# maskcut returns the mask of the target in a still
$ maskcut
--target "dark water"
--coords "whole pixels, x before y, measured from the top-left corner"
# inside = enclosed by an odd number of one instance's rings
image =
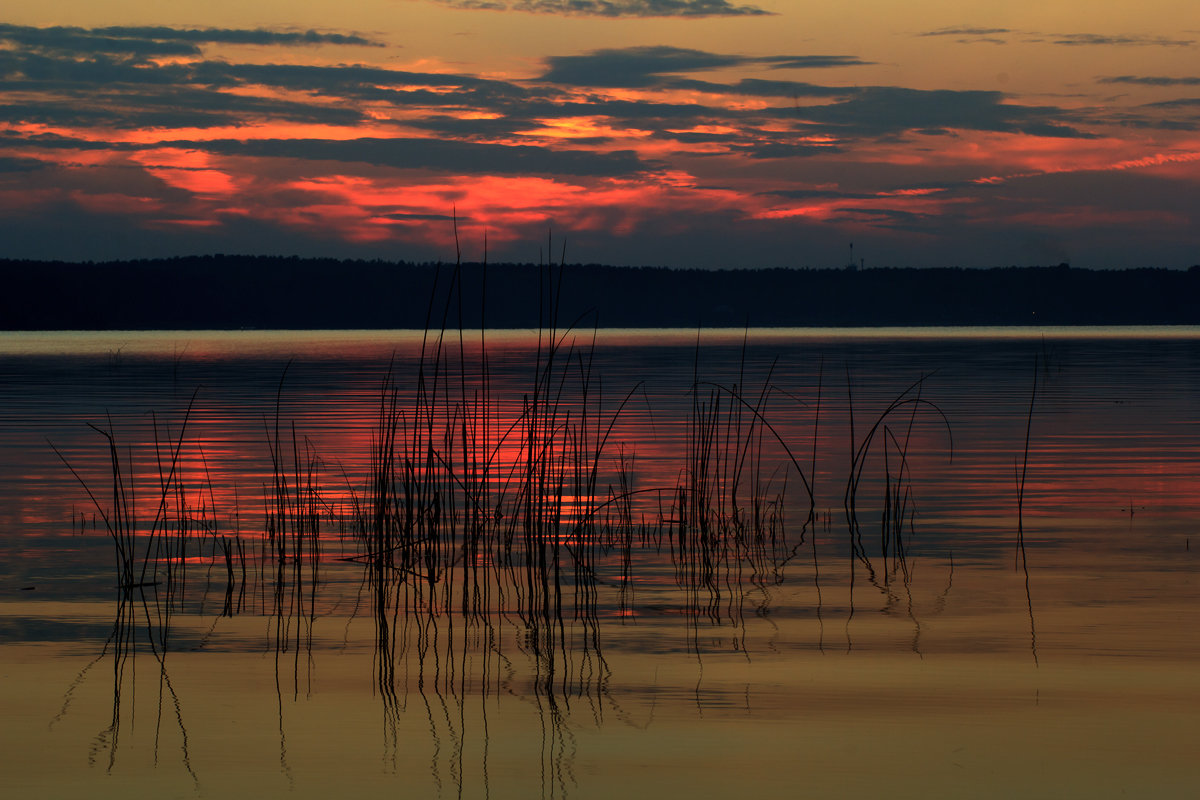
[[[415,332],[14,334],[0,336],[0,526],[5,686],[15,722],[6,727],[6,783],[36,793],[160,791],[173,795],[380,793],[420,796],[715,796],[795,789],[801,775],[814,796],[902,795],[1185,796],[1195,783],[1197,592],[1193,548],[1200,508],[1200,331],[1193,329],[911,330],[608,331],[567,334],[552,353],[547,333],[454,333],[438,342]],[[395,392],[400,431],[415,430],[423,402],[436,435],[429,470],[446,487],[435,513],[446,529],[470,518],[464,437],[484,438],[489,547],[470,552],[456,533],[412,564],[374,574],[354,522],[369,493],[382,401]],[[544,565],[538,570],[523,486],[521,432],[546,397],[544,462],[555,517],[537,516]],[[137,521],[135,568],[148,585],[122,594],[116,551],[101,516],[112,513],[113,480],[108,438],[113,437]],[[296,538],[282,561],[269,535],[280,462],[295,504],[313,499],[311,539]],[[156,517],[180,544],[143,557]],[[705,485],[713,489],[711,536],[693,508]],[[596,471],[590,490],[578,490],[576,462]],[[512,565],[504,567],[503,530],[514,532]]]

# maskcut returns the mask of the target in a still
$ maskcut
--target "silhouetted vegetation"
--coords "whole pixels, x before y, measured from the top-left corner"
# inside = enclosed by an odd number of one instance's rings
[[[711,271],[567,264],[558,309],[565,321],[594,310],[600,327],[987,325],[1200,324],[1200,269],[1088,270],[1064,266],[1044,267],[831,270],[785,269]],[[453,265],[422,263],[218,255],[141,261],[78,263],[0,260],[5,290],[0,296],[0,330],[320,328],[425,328],[431,296],[439,308],[450,290],[446,276]],[[479,327],[483,307],[491,328],[538,328],[539,269],[533,264],[502,264],[482,265],[461,265],[462,323],[466,328]]]

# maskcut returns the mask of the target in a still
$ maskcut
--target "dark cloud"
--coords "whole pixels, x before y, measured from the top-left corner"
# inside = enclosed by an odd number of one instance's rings
[[[868,65],[874,62],[861,61],[858,57],[835,55],[804,55],[794,56],[736,57],[741,59],[740,64],[761,64],[778,69],[822,69],[838,67]]]
[[[528,95],[529,91],[509,82],[445,73],[418,73],[358,65],[317,66],[285,64],[234,64],[216,61],[206,61],[194,65],[193,77],[198,82],[211,85],[257,84],[299,90],[338,93],[369,86],[386,87],[407,87],[411,86],[487,90],[497,96],[520,97]]]
[[[0,114],[5,121],[121,127],[220,126],[264,119],[321,124],[354,124],[367,120],[364,103],[446,110],[414,119],[410,125],[450,137],[481,139],[509,136],[540,126],[542,120],[579,116],[598,117],[656,131],[722,122],[739,124],[746,135],[727,142],[730,151],[764,159],[807,155],[828,149],[794,141],[786,130],[763,135],[756,127],[777,127],[781,121],[818,134],[883,136],[914,130],[945,132],[957,129],[1012,131],[1054,136],[1084,135],[1063,121],[1057,109],[1024,107],[1004,102],[1002,94],[989,92],[925,92],[887,87],[835,87],[795,81],[748,78],[726,84],[679,75],[753,65],[773,69],[826,68],[867,63],[853,56],[805,55],[743,56],[661,46],[601,50],[582,55],[548,58],[546,71],[533,85],[448,74],[396,71],[357,65],[319,66],[276,64],[233,64],[211,60],[163,65],[133,63],[99,52],[84,60],[16,50],[0,53],[0,72],[8,88],[43,98],[6,104]],[[834,103],[746,110],[713,105],[581,97],[569,87],[682,89],[728,96],[839,99]],[[578,153],[559,157],[568,173],[612,170],[613,161],[583,164]],[[227,89],[267,87],[310,96],[283,99]],[[169,29],[104,29],[116,33],[140,32],[166,38]],[[234,34],[239,32],[180,31],[181,38]],[[529,169],[529,154],[512,159],[512,170]],[[472,120],[449,110],[488,112]],[[640,169],[618,159],[617,173]],[[506,153],[505,145],[488,145]]]
[[[663,46],[650,46],[619,49],[601,49],[585,55],[555,56],[545,59],[549,69],[539,77],[542,81],[563,85],[593,87],[630,88],[652,87],[660,81],[663,74],[707,70],[738,65],[738,57],[713,54],[702,51]]]
[[[549,57],[545,60],[548,68],[538,80],[561,85],[603,88],[653,88],[669,82],[664,76],[680,73],[702,71],[750,65],[760,65],[777,69],[805,69],[855,66],[869,63],[852,56],[822,55],[798,56],[766,56],[760,57],[720,54],[668,46],[646,46],[616,49],[602,49],[583,55]]]
[[[368,119],[361,111],[343,106],[318,104],[264,97],[234,95],[184,87],[173,87],[168,91],[140,95],[136,101],[142,109],[160,109],[164,113],[179,112],[210,116],[214,121],[221,120],[224,125],[252,119],[269,119],[322,124],[355,124]],[[114,104],[120,104],[120,96],[114,98]]]
[[[795,112],[801,119],[829,126],[834,130],[870,136],[878,136],[908,131],[934,129],[941,131],[948,129],[982,130],[1043,136],[1091,138],[1091,134],[1066,125],[1061,119],[1067,116],[1061,109],[1018,105],[1006,102],[1003,93],[987,91],[919,90],[894,87],[865,87],[844,101],[823,105],[801,107]]]
[[[1056,45],[1071,46],[1157,46],[1178,47],[1191,46],[1195,40],[1173,39],[1157,36],[1125,35],[1105,35],[1085,33],[1070,33],[1068,34],[1053,34],[1046,38],[1036,38],[1028,40],[1034,42],[1048,42]]]
[[[954,37],[955,42],[961,44],[976,44],[980,43],[993,44],[1008,44],[1007,36],[1014,33],[1013,29],[1003,28],[971,27],[948,27],[917,33],[916,36],[925,38],[930,37]]]
[[[302,59],[258,56],[253,64],[212,60],[210,43],[283,48],[372,44],[355,35],[163,28],[28,28],[0,24],[0,122],[19,123],[0,135],[0,177],[18,207],[1,221],[9,250],[34,254],[72,247],[86,258],[187,251],[367,253],[370,246],[390,254],[419,222],[446,224],[447,207],[392,213],[387,242],[357,244],[319,220],[318,202],[342,203],[338,175],[398,185],[413,181],[468,186],[472,175],[539,175],[596,187],[615,177],[652,183],[668,168],[693,175],[686,188],[660,183],[665,199],[650,208],[597,198],[574,244],[594,260],[704,264],[783,261],[830,246],[830,225],[871,232],[879,252],[920,259],[928,248],[902,250],[914,232],[968,247],[984,246],[993,218],[1049,219],[1094,207],[1119,223],[1096,223],[1078,241],[1134,242],[1137,220],[1120,229],[1120,211],[1141,208],[1148,220],[1191,214],[1193,191],[1176,180],[1134,183],[1134,170],[1099,173],[1085,180],[1040,175],[980,186],[978,162],[924,157],[948,137],[975,131],[1079,138],[1120,125],[1185,129],[1200,125],[1200,99],[1158,89],[1150,99],[1068,109],[989,91],[922,91],[889,86],[837,86],[793,80],[780,70],[845,68],[870,63],[847,55],[738,55],[667,46],[616,48],[550,58],[536,80],[506,80],[355,65],[270,63]],[[183,132],[100,140],[109,129],[245,126],[247,136],[264,135],[256,124],[290,122],[343,126],[332,138],[258,140],[222,131],[218,142]],[[161,168],[175,161],[249,175],[232,201],[198,191],[179,167]],[[595,120],[599,133],[568,139],[541,137],[538,130],[571,116]],[[1056,36],[1077,45],[1182,45],[1182,31],[1170,38]],[[819,220],[757,218],[765,209],[809,203],[840,209]],[[1200,78],[1122,75],[1096,81],[1145,87],[1195,87]],[[919,35],[1024,39],[1036,34],[962,25]],[[857,159],[852,149],[863,140],[895,142],[915,158],[890,160],[888,152]],[[651,160],[612,141],[647,132],[666,163]],[[206,152],[211,160],[137,155],[163,147]],[[971,203],[913,203],[901,193],[936,188],[938,197]],[[19,133],[21,122],[38,122],[79,136]],[[313,215],[313,224],[300,227],[288,213],[264,220],[279,208]],[[1163,223],[1161,239],[1196,240]],[[329,193],[295,179],[330,177]],[[344,142],[335,135],[360,136],[365,123],[385,132]],[[753,187],[761,196],[740,203],[736,187]],[[540,237],[545,222],[514,222]],[[27,208],[20,192],[44,188]],[[205,229],[175,224],[199,219],[211,223]],[[146,143],[120,140],[165,137],[174,141]],[[552,4],[586,10],[596,3]],[[103,199],[113,195],[130,199],[124,206]],[[705,191],[719,198],[705,211]],[[617,99],[632,87],[638,99]],[[841,244],[829,263],[842,263]],[[844,150],[850,158],[820,158]]]
[[[747,116],[745,112],[698,104],[596,99],[590,102],[546,103],[525,105],[526,113],[534,117],[551,117],[601,116],[612,119],[644,124],[677,124],[681,121],[691,121],[743,119]]]
[[[230,125],[263,118],[320,124],[353,124],[366,118],[353,104],[353,92],[336,93],[338,86],[356,85],[377,94],[387,71],[332,67],[303,72],[307,68],[265,65],[237,65],[202,61],[156,64],[154,56],[198,53],[195,42],[253,43],[292,46],[319,43],[370,43],[360,37],[340,34],[294,33],[259,30],[180,30],[165,28],[35,28],[7,25],[0,26],[0,39],[10,46],[0,50],[0,78],[7,93],[22,92],[25,96],[0,105],[0,118],[7,121],[102,125],[122,128]],[[324,89],[334,102],[257,97],[219,90],[255,84],[320,93]],[[426,102],[445,102],[443,96],[428,92]],[[424,85],[437,86],[439,78],[432,78]]]
[[[19,147],[55,150],[68,149],[91,150],[107,150],[120,149],[127,146],[123,143],[112,143],[101,141],[80,139],[51,133],[33,134],[20,134],[10,131],[0,132],[0,147]]]
[[[802,82],[754,79],[743,79],[733,84],[727,84],[682,78],[663,78],[657,88],[683,89],[729,95],[757,97],[820,97],[843,96],[854,93],[855,89],[843,87],[832,87]]]
[[[917,37],[957,37],[958,43],[986,43],[1005,44],[1010,36],[1020,35],[1023,41],[1029,43],[1045,43],[1064,46],[1156,46],[1181,47],[1193,45],[1196,40],[1127,34],[1062,33],[1048,34],[1018,31],[1010,28],[959,26],[942,28],[916,33]]]
[[[199,44],[242,44],[287,46],[331,44],[368,46],[377,44],[358,35],[333,33],[272,31],[263,29],[246,30],[232,29],[178,29],[163,27],[130,27],[116,26],[92,29],[58,26],[43,28],[0,23],[0,41],[27,48],[36,52],[51,53],[76,57],[98,54],[118,55],[141,60],[153,57],[199,55]]]
[[[1098,169],[1073,172],[1049,173],[1011,181],[1007,184],[979,187],[975,190],[982,196],[1006,200],[1016,206],[1030,202],[1035,192],[1047,209],[1060,209],[1075,205],[1090,205],[1121,210],[1128,213],[1159,211],[1188,219],[1192,235],[1200,228],[1200,185],[1193,181],[1181,182],[1156,171]],[[1139,223],[1132,219],[1118,227],[1136,227]]]
[[[1128,108],[1119,108],[1104,109],[1096,113],[1097,121],[1101,123],[1142,129],[1176,131],[1195,131],[1200,120],[1200,98],[1184,97],[1142,104]]]
[[[557,174],[579,176],[619,177],[645,173],[657,166],[643,161],[632,151],[597,153],[591,151],[552,149],[531,145],[506,145],[435,139],[395,138],[363,138],[348,140],[305,139],[195,140],[173,140],[147,144],[98,142],[52,134],[43,134],[25,137],[0,134],[0,147],[20,146],[56,150],[66,149],[135,151],[148,149],[173,148],[202,151],[224,156],[268,157],[367,164],[372,166],[405,169],[424,169],[460,174]]]
[[[45,101],[38,103],[16,103],[0,105],[0,121],[12,123],[32,123],[60,126],[102,126],[129,130],[145,128],[181,126],[196,127],[209,127],[229,123],[229,118],[221,114],[182,110],[156,111],[141,109],[132,110],[97,107],[85,107],[63,100],[53,102]],[[121,149],[108,143],[99,142],[97,149]]]
[[[0,105],[0,120],[16,123],[23,122],[66,125],[100,125],[121,129],[172,127],[209,127],[243,124],[248,120],[267,119],[313,124],[355,124],[366,120],[364,113],[351,108],[270,98],[236,95],[181,86],[149,87],[134,95],[111,86],[104,89],[59,91],[54,97],[32,102]]]
[[[243,64],[206,60],[159,65],[99,52],[81,58],[19,48],[0,52],[0,73],[6,89],[25,93],[0,108],[0,120],[123,128],[228,126],[268,120],[316,124],[352,125],[381,118],[367,108],[420,108],[426,113],[407,114],[403,124],[458,141],[440,146],[486,146],[503,171],[553,170],[533,164],[559,164],[566,174],[625,174],[645,168],[633,157],[533,148],[538,154],[487,142],[532,131],[552,119],[596,117],[691,144],[704,140],[686,130],[710,123],[738,127],[736,136],[706,140],[726,147],[708,155],[741,154],[760,159],[803,157],[830,150],[799,139],[801,133],[831,135],[843,143],[852,136],[896,136],[911,131],[942,134],[968,129],[1073,137],[1088,135],[1073,127],[1071,115],[1057,108],[1019,106],[997,92],[921,91],[887,87],[837,87],[797,81],[746,78],[730,83],[702,80],[686,74],[740,67],[779,69],[819,69],[867,64],[854,56],[824,55],[744,56],[665,46],[597,50],[583,55],[551,57],[538,80],[523,83],[450,74],[413,72],[358,65]],[[733,108],[720,104],[612,99],[600,90],[621,87],[693,91],[728,97],[789,98],[794,102],[759,109]],[[273,41],[271,32],[107,28],[106,36],[138,33],[146,36]],[[386,154],[381,144],[362,144],[369,163],[413,165],[407,154],[434,146],[421,139],[400,139]],[[76,35],[77,29],[18,29],[48,38]],[[605,142],[604,136],[574,140],[575,148]],[[332,144],[311,147],[314,158],[325,158]],[[490,168],[467,157],[461,171]],[[427,152],[441,168],[456,169],[436,152]],[[799,104],[799,100],[835,100],[825,104]],[[284,96],[255,89],[283,89]]]
[[[816,145],[805,143],[773,142],[743,146],[736,146],[732,149],[755,159],[771,159],[805,157],[841,151],[839,147],[827,145]]]
[[[1153,86],[1187,86],[1200,85],[1200,77],[1191,76],[1183,77],[1143,76],[1127,76],[1098,77],[1098,82],[1104,84],[1129,84]]]
[[[462,118],[448,115],[433,114],[417,119],[405,121],[406,126],[444,136],[468,138],[509,137],[520,131],[529,129],[539,124],[534,120],[521,117],[479,118]]]
[[[322,95],[345,102],[379,102],[399,106],[422,106],[436,108],[513,108],[526,101],[560,94],[547,88],[534,91],[511,82],[440,73],[419,73],[354,65],[320,66],[265,64],[233,64],[209,61],[196,64],[191,77],[195,82],[215,88],[235,86],[264,86]]]
[[[656,139],[676,141],[687,144],[727,144],[739,142],[744,138],[738,134],[683,131],[656,131],[651,135]]]
[[[846,207],[834,210],[833,216],[850,222],[867,223],[873,227],[910,232],[920,232],[924,229],[943,229],[948,221],[945,213],[932,214],[893,209]]]
[[[0,156],[0,173],[24,173],[39,170],[45,167],[45,163],[37,159],[26,158],[22,157],[8,157]]]
[[[653,128],[708,121],[751,121],[755,119],[795,119],[795,106],[748,111],[698,103],[615,100],[601,96],[581,97],[577,93],[546,85],[530,87],[509,82],[456,75],[393,71],[360,66],[236,65],[206,61],[196,66],[191,79],[214,88],[267,86],[322,95],[343,102],[371,102],[399,106],[418,106],[436,111],[421,117],[405,120],[406,125],[453,136],[490,137],[509,135],[541,125],[541,120],[580,116],[597,117]],[[690,90],[729,96],[808,98],[846,97],[859,91],[855,88],[831,87],[795,81],[748,79],[726,84],[663,75],[654,88]],[[465,118],[436,109],[480,110],[495,113],[495,117]]]
[[[1160,130],[1183,131],[1194,131],[1200,128],[1199,124],[1179,121],[1165,120],[1159,120],[1148,123],[1145,127],[1155,128]]]
[[[424,169],[460,174],[540,174],[615,177],[643,173],[652,167],[631,151],[601,153],[579,150],[557,150],[529,145],[505,145],[434,139],[376,138],[362,138],[350,140],[298,139],[186,141],[161,142],[157,147],[178,147],[231,156],[269,157],[368,164],[399,169]]]
[[[7,92],[24,92],[22,99],[0,105],[0,120],[67,124],[102,124],[125,128],[174,125],[205,126],[239,124],[249,120],[271,118],[298,122],[352,124],[364,120],[363,103],[439,108],[496,109],[508,115],[527,100],[548,101],[561,93],[544,86],[535,92],[513,83],[453,75],[396,71],[360,66],[319,66],[229,63],[212,61],[159,65],[96,52],[84,58],[25,50],[0,50],[0,77]],[[253,96],[253,90],[262,86],[310,95],[311,100]],[[248,88],[252,93],[229,93],[229,88]]]
[[[1200,98],[1179,98],[1176,99],[1145,104],[1142,108],[1164,108],[1168,109],[1181,108],[1190,108],[1200,106]]]
[[[693,152],[688,155],[700,158],[719,157],[734,153],[758,160],[805,157],[840,152],[841,147],[835,143],[821,144],[795,140],[795,136],[786,132],[758,130],[750,128],[730,133],[717,133],[682,131],[658,131],[651,135],[656,139],[672,141],[692,145],[722,145],[723,149],[710,152]]]
[[[850,192],[831,190],[776,190],[761,193],[762,195],[797,200],[848,199],[864,199],[876,197],[876,193]]]
[[[695,18],[721,16],[760,16],[772,13],[754,6],[732,4],[727,0],[436,0],[441,4],[465,10],[518,11],[530,13],[571,16],[626,17],[644,18],[659,17],[674,17]]]
[[[203,62],[195,66],[193,80],[214,87],[261,85],[320,94],[346,101],[371,101],[394,105],[485,110],[496,113],[499,117],[466,119],[442,112],[406,121],[406,125],[456,136],[502,136],[539,126],[538,120],[580,116],[596,116],[648,126],[677,125],[680,120],[741,120],[755,118],[794,118],[795,108],[768,109],[751,113],[701,104],[614,100],[602,97],[582,98],[553,86],[527,87],[515,83],[449,74],[416,73],[357,66],[250,65]],[[790,98],[843,97],[858,91],[852,88],[830,87],[796,81],[744,79],[730,85],[668,75],[655,77],[655,88],[692,90],[722,95]],[[661,68],[663,58],[672,65],[714,69],[729,64],[743,63],[748,59],[667,48],[651,53],[643,51],[633,55],[647,57],[642,67]],[[759,60],[774,66],[848,64],[843,57],[807,57],[779,56]]]
[[[447,112],[415,119],[409,124],[446,135],[472,138],[506,136],[538,126],[540,120],[579,116],[596,117],[653,130],[689,127],[710,122],[735,122],[744,127],[767,121],[803,124],[807,132],[875,136],[917,131],[944,134],[956,129],[994,130],[1048,136],[1084,136],[1059,109],[1014,105],[999,92],[923,91],[886,87],[829,87],[800,82],[747,79],[729,85],[656,73],[672,69],[701,70],[748,62],[795,65],[797,57],[746,58],[670,48],[640,48],[626,51],[605,51],[578,58],[622,65],[608,83],[655,83],[656,88],[681,88],[718,94],[764,97],[841,98],[836,103],[743,110],[714,105],[576,97],[548,85],[534,89],[513,83],[452,75],[400,72],[357,66],[235,65],[213,62],[151,69],[98,60],[96,69],[37,56],[36,68],[0,58],[0,73],[26,79],[21,89],[58,90],[39,103],[9,104],[0,111],[0,118],[15,121],[131,127],[183,125],[201,127],[234,124],[253,118],[329,124],[352,124],[366,120],[362,102],[491,112],[497,116],[469,120]],[[326,101],[264,97],[218,90],[230,87],[268,86],[327,97]],[[818,151],[783,140],[775,133],[769,142],[748,144],[757,158]],[[582,62],[560,60],[549,72],[578,69]]]
[[[525,99],[546,99],[559,94],[544,88],[535,93],[514,83],[443,74],[404,72],[358,66],[314,66],[210,62],[140,66],[100,56],[84,60],[0,52],[0,75],[9,91],[37,92],[47,98],[32,110],[38,121],[107,120],[126,114],[131,124],[172,124],[169,116],[160,120],[157,112],[148,116],[147,106],[164,106],[159,87],[170,87],[166,105],[177,96],[181,125],[229,125],[229,115],[246,114],[258,117],[275,113],[286,120],[337,123],[355,122],[365,118],[357,106],[365,102],[441,108],[516,110]],[[221,90],[236,87],[270,87],[321,96],[328,100],[311,102],[248,98]],[[34,120],[18,116],[18,105],[0,109],[0,118]]]
[[[112,27],[93,29],[92,33],[117,37],[150,39],[164,41],[182,41],[202,43],[215,43],[293,46],[326,44],[383,47],[384,43],[374,41],[355,34],[333,33],[323,33],[312,30],[300,32],[275,31],[263,29],[180,29],[165,27]]]
[[[84,85],[139,84],[177,84],[189,80],[188,68],[178,65],[158,66],[142,64],[104,54],[95,54],[85,58],[66,57],[27,52],[0,52],[0,75],[5,81],[4,90],[33,89],[51,91]]]
[[[56,27],[40,28],[7,24],[0,24],[0,41],[19,46],[38,53],[51,53],[70,56],[84,56],[96,54],[120,55],[141,60],[161,56],[182,56],[199,54],[199,49],[194,43],[176,40],[158,40],[154,38],[114,36],[87,29],[70,27]]]
[[[993,36],[1012,33],[1011,29],[1003,28],[962,27],[948,27],[919,33],[917,35],[921,37],[956,36]]]

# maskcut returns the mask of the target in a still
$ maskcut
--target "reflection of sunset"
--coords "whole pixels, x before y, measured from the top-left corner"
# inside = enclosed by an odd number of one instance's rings
[[[1052,396],[1037,403],[1024,513],[1044,532],[1029,537],[1054,536],[1067,525],[1128,525],[1130,501],[1135,505],[1134,523],[1165,513],[1200,512],[1191,485],[1179,478],[1194,466],[1195,456],[1168,439],[1147,440],[1124,405],[1076,409]],[[950,419],[953,447],[940,417],[926,409],[911,418],[908,409],[888,420],[890,469],[896,475],[899,442],[907,442],[912,497],[921,514],[916,524],[934,538],[965,528],[1005,535],[1015,516],[1014,462],[1020,457],[1027,375],[1018,373],[1012,416],[977,429],[971,412],[959,409],[934,377],[921,395],[940,405]],[[633,517],[651,523],[675,504],[690,440],[690,360],[686,357],[648,383],[617,413],[628,387],[607,379],[601,404],[588,412],[587,438],[595,445],[612,424],[609,440],[599,454],[595,502],[604,502],[621,483],[620,462],[625,458]],[[456,487],[458,508],[465,509],[467,464],[487,465],[488,505],[517,502],[531,454],[521,398],[530,392],[524,365],[537,349],[534,338],[497,339],[491,352],[490,406],[482,407],[477,333],[465,340],[466,374],[439,389],[445,405],[435,421],[439,428],[463,412],[471,421],[467,445],[457,428],[452,441],[437,439],[433,471]],[[265,492],[272,484],[269,442],[276,437],[273,413],[265,396],[254,410],[206,400],[202,390],[185,434],[176,475],[186,506],[227,532],[235,514],[245,536],[261,529]],[[349,514],[353,496],[364,502],[377,435],[380,375],[371,370],[325,397],[291,396],[286,383],[279,432],[287,482],[307,484],[310,467],[328,514]],[[772,496],[786,487],[792,503],[802,505],[803,490],[780,438],[807,471],[817,421],[815,484],[821,512],[840,507],[851,435],[845,401],[836,387],[824,389],[820,417],[815,419],[815,377],[780,373],[763,412],[774,431],[755,434],[760,468],[758,490]],[[554,467],[547,497],[562,495],[564,523],[581,510],[574,486],[575,439],[584,418],[576,387],[565,386],[546,445],[536,445],[532,457]],[[139,518],[153,519],[158,501],[156,457],[148,418],[116,426],[121,448],[131,447],[138,483]],[[866,460],[859,514],[879,514],[886,461],[882,433]],[[106,465],[89,430],[72,433],[71,451],[88,480],[104,487]],[[401,453],[421,441],[411,381],[398,382],[401,420],[396,446]],[[889,398],[882,385],[870,396],[855,394],[856,436],[860,437]],[[204,364],[223,359],[221,348],[199,341],[173,351],[187,363]],[[159,414],[159,449],[169,470],[169,437],[179,437],[180,416]],[[702,387],[698,400],[722,408],[722,419],[736,408],[727,392]],[[355,364],[365,357],[383,358],[394,345],[385,343],[355,351]],[[420,341],[405,343],[397,377],[406,375]],[[736,489],[739,504],[748,502],[754,485],[747,476]],[[619,339],[604,347],[646,348],[645,338]],[[757,399],[758,379],[748,374],[743,393]],[[747,436],[753,416],[744,413],[742,436]],[[331,516],[325,527],[332,536],[338,525]],[[742,447],[736,435],[721,447]],[[593,454],[584,450],[586,469],[591,471]],[[675,346],[688,350],[686,334]],[[505,520],[517,507],[504,507]],[[458,352],[453,341],[444,352]]]
[[[663,724],[728,756],[731,724],[756,741],[765,722],[788,732],[834,751],[875,737],[882,721],[923,737],[896,769],[919,765],[930,740],[946,753],[962,746],[962,714],[979,715],[994,746],[964,756],[972,785],[1002,757],[1037,767],[1049,746],[1071,767],[1080,766],[1079,737],[1118,715],[1148,749],[1187,734],[1173,724],[1189,695],[1197,643],[1181,634],[1198,614],[1190,545],[1200,507],[1193,379],[1196,330],[1077,330],[607,330],[566,333],[550,366],[546,332],[455,332],[371,331],[6,334],[0,341],[5,370],[23,383],[0,402],[7,479],[0,482],[0,530],[9,546],[4,575],[14,590],[0,611],[1,658],[31,693],[56,682],[46,701],[16,700],[18,719],[36,720],[70,702],[35,750],[111,754],[112,718],[124,721],[112,769],[126,781],[189,781],[183,757],[207,769],[230,743],[264,787],[321,783],[331,751],[339,753],[336,781],[352,763],[383,790],[441,785],[442,775],[480,786],[478,749],[493,747],[487,773],[496,781],[522,746],[535,767],[545,761],[546,699],[586,735],[563,757],[612,766],[611,746],[652,753]],[[97,516],[113,508],[113,473],[105,435],[113,433],[137,534],[117,547]],[[395,693],[398,774],[378,768],[379,708],[388,723],[388,693]],[[845,507],[850,452],[875,427],[851,509]],[[887,539],[886,499],[902,498],[900,532]],[[1027,424],[1031,431],[1022,511],[1015,500]],[[96,495],[100,512],[45,441],[49,439]],[[393,462],[380,473],[379,446],[394,421]],[[437,756],[440,743],[469,735],[476,748]],[[1050,720],[1057,731],[1028,752],[1028,736]],[[733,398],[741,396],[771,422],[770,434]],[[332,724],[344,725],[351,743],[322,741]],[[1136,769],[1106,760],[1090,767],[1123,776]],[[599,719],[595,697],[621,714]],[[1068,745],[1058,736],[1068,723],[1080,728]],[[1191,746],[1173,761],[1190,770]],[[760,742],[740,757],[764,758]]]

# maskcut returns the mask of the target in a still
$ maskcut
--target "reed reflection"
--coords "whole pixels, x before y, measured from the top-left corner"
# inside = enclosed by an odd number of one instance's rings
[[[542,796],[566,797],[573,789],[580,731],[614,720],[634,725],[611,654],[643,614],[677,623],[670,645],[696,664],[693,700],[699,709],[733,702],[704,684],[709,656],[758,657],[747,630],[760,622],[770,627],[778,596],[800,581],[812,582],[817,649],[825,652],[825,620],[843,609],[828,605],[829,587],[848,584],[847,650],[861,572],[883,600],[876,612],[911,622],[910,650],[921,655],[923,630],[913,595],[918,451],[950,429],[946,413],[926,395],[927,375],[884,404],[860,439],[855,436],[853,395],[848,381],[850,454],[843,500],[845,534],[815,508],[815,481],[833,469],[818,462],[823,420],[820,376],[811,401],[781,390],[772,365],[758,375],[743,361],[730,382],[707,381],[695,364],[683,415],[660,423],[682,432],[677,450],[661,444],[651,459],[619,436],[644,397],[638,384],[609,395],[596,369],[594,344],[552,324],[539,335],[526,368],[527,382],[514,400],[510,378],[493,384],[487,346],[468,351],[462,331],[429,332],[407,376],[396,361],[378,378],[371,420],[337,441],[365,443],[357,461],[323,457],[316,440],[286,414],[289,368],[284,369],[263,420],[262,444],[269,465],[258,488],[216,490],[201,443],[188,441],[196,398],[174,431],[155,432],[149,495],[133,480],[132,449],[122,449],[112,428],[99,429],[111,453],[111,501],[83,482],[113,542],[118,567],[119,619],[128,596],[163,586],[168,603],[142,608],[159,633],[154,650],[181,732],[183,712],[164,670],[172,615],[179,608],[204,609],[213,581],[197,587],[188,570],[201,563],[224,579],[213,626],[248,614],[268,621],[264,647],[274,658],[280,770],[290,781],[295,771],[287,737],[292,706],[318,691],[319,621],[349,597],[373,629],[371,684],[377,695],[385,764],[399,774],[413,746],[405,734],[416,715],[428,731],[428,772],[440,792],[490,791],[499,743],[491,737],[497,709],[514,702],[535,710],[541,740],[522,754],[537,766]],[[939,601],[943,607],[954,577],[952,571]],[[114,726],[109,766],[117,757]]]
[[[67,716],[77,691],[93,670],[107,663],[111,667],[112,681],[111,713],[107,725],[95,735],[88,748],[88,765],[102,764],[107,774],[113,773],[117,765],[124,727],[134,725],[138,687],[137,655],[148,653],[156,665],[149,679],[154,683],[155,705],[152,750],[153,763],[157,766],[160,760],[160,750],[171,735],[164,727],[164,718],[169,717],[174,724],[179,762],[196,789],[201,785],[193,767],[183,700],[175,688],[166,662],[172,647],[171,634],[171,607],[177,601],[174,595],[177,586],[172,579],[165,583],[121,591],[117,601],[111,630],[99,654],[81,670],[64,695],[61,709],[51,722],[52,729]]]

